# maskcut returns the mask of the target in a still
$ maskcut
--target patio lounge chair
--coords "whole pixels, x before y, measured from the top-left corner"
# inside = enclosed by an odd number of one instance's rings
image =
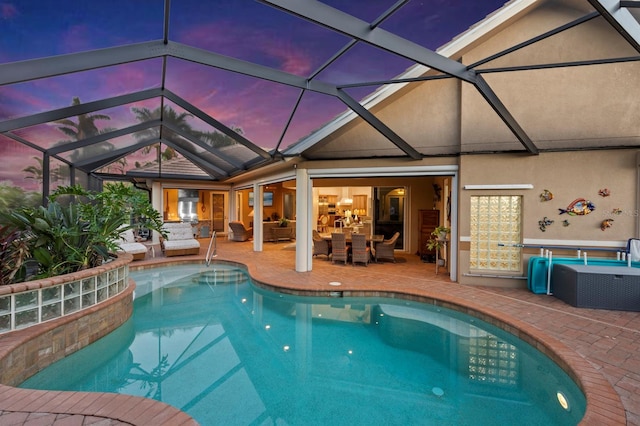
[[[313,239],[313,256],[321,255],[325,255],[328,259],[331,254],[332,250],[331,242],[323,239],[321,235],[315,230],[313,230],[312,241]]]
[[[375,256],[376,262],[382,259],[389,260],[396,262],[394,255],[394,251],[396,242],[400,235],[397,231],[390,239],[386,239],[382,242],[375,245]]]
[[[144,245],[136,240],[135,236],[132,229],[128,229],[121,232],[120,235],[120,241],[118,241],[119,248],[118,252],[122,252],[127,253],[133,255],[133,260],[143,260],[146,256],[148,250],[147,246]]]
[[[346,243],[346,235],[342,233],[331,233],[332,253],[332,263],[335,263],[337,261],[343,261],[346,265],[348,261],[349,249]]]
[[[245,228],[243,222],[239,221],[233,221],[229,223],[229,227],[230,227],[233,235],[230,239],[233,241],[239,241],[241,242],[246,241],[253,237],[253,227]]]
[[[188,255],[199,254],[200,244],[194,237],[191,224],[187,222],[182,222],[180,223],[164,223],[163,228],[167,234],[167,238],[165,239],[161,238],[161,243],[164,254],[168,257],[173,256]]]
[[[352,259],[352,264],[354,265],[357,263],[364,263],[367,267],[370,260],[371,253],[370,248],[367,244],[365,234],[354,233],[351,235],[352,245],[351,249]]]

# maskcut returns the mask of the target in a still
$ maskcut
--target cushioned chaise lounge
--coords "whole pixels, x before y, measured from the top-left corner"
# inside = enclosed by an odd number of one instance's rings
[[[133,255],[133,260],[142,260],[145,258],[147,251],[147,247],[140,242],[136,241],[135,236],[132,229],[128,229],[120,233],[120,241],[118,241],[119,250],[117,251],[127,253]]]
[[[163,251],[166,256],[174,256],[198,254],[200,249],[200,244],[197,239],[194,238],[191,224],[185,222],[183,223],[165,223],[163,227],[167,234],[167,238],[161,240]]]

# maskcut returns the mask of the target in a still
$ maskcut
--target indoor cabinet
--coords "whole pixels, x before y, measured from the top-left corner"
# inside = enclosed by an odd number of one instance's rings
[[[354,195],[353,198],[352,211],[358,210],[358,215],[362,216],[366,216],[367,214],[367,202],[368,196],[366,195]]]
[[[432,237],[431,233],[439,226],[439,220],[440,214],[439,210],[419,210],[419,253],[421,258],[425,259],[425,257],[433,257],[435,260],[435,250],[427,250],[427,244]]]

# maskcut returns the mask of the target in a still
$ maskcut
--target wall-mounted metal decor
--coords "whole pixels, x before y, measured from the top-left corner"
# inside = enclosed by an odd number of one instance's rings
[[[610,219],[606,219],[601,222],[601,226],[600,227],[602,231],[604,231],[612,226],[614,220],[609,218]]]
[[[595,210],[595,205],[590,201],[583,198],[578,198],[573,201],[566,209],[559,209],[560,213],[558,214],[562,214],[566,213],[572,216],[579,215],[585,215]]]
[[[570,224],[570,222],[569,221],[565,219],[566,220],[563,220],[562,224],[564,227],[568,227]]]
[[[539,229],[543,232],[545,232],[547,227],[554,223],[554,221],[549,219],[547,218],[549,217],[545,217],[537,223],[539,223]]]
[[[611,195],[609,189],[605,188],[599,190],[598,194],[603,197],[607,197]]]
[[[553,195],[549,190],[545,189],[540,195],[540,200],[544,202],[545,201],[550,201],[552,198],[553,200]]]

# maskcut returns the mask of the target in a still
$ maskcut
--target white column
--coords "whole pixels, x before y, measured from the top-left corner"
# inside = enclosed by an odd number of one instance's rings
[[[254,199],[253,244],[253,250],[259,252],[263,251],[263,213],[264,209],[263,202],[263,187],[258,184],[259,183],[254,183],[253,186]]]
[[[312,227],[311,227],[313,211],[312,207],[313,203],[312,196],[312,183],[307,170],[298,168],[296,171],[296,255],[295,270],[298,272],[306,272],[312,270]]]

